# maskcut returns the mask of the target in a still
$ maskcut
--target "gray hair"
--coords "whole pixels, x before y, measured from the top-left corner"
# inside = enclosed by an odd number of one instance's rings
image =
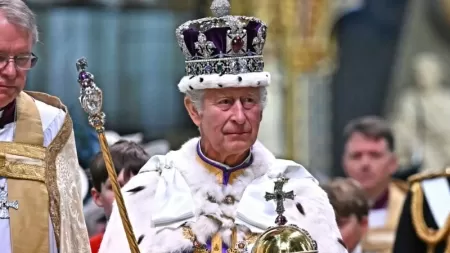
[[[32,36],[32,40],[33,44],[37,43],[39,39],[38,36],[38,32],[35,15],[25,3],[21,0],[0,0],[0,13],[4,15],[8,22],[12,24],[20,27],[28,31],[31,36]]]
[[[186,97],[187,97],[191,100],[195,107],[198,111],[201,111],[203,106],[203,99],[205,91],[206,90],[188,90],[190,91],[186,91]],[[259,88],[260,94],[260,102],[262,106],[263,110],[264,109],[267,103],[267,88],[265,87],[261,87]]]

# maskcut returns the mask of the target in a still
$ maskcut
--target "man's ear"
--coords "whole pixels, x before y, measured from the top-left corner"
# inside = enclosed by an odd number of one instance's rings
[[[184,104],[187,111],[191,119],[196,126],[199,127],[201,122],[201,117],[197,109],[192,101],[192,100],[187,97],[185,97],[184,100]]]
[[[100,195],[100,191],[99,193],[94,187],[91,190],[91,194],[93,198],[95,204],[99,207],[103,207],[104,205],[104,204]]]

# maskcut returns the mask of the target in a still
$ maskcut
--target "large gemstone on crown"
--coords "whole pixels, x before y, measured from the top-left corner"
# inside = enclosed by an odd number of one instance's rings
[[[204,68],[204,69],[207,74],[211,74],[213,70],[213,67],[208,63],[207,63]]]
[[[225,67],[226,67],[224,63],[220,61],[216,63],[215,66],[215,72],[220,74],[221,73],[225,71]]]
[[[237,53],[240,52],[244,45],[244,40],[239,36],[235,36],[237,37],[234,37],[231,43],[232,48],[233,52]]]

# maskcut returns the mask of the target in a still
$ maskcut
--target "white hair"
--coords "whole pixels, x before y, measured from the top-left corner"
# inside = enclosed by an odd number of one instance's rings
[[[201,111],[203,106],[203,99],[205,91],[206,90],[201,89],[199,90],[190,90],[186,91],[186,97],[190,99],[194,105],[195,108],[199,111]],[[267,88],[264,86],[260,87],[259,86],[260,96],[260,103],[263,109],[264,109],[267,103]]]
[[[33,44],[37,43],[39,39],[38,36],[38,32],[35,15],[25,3],[21,0],[0,0],[0,14],[3,14],[8,22],[12,24],[20,27],[28,31],[32,38]]]

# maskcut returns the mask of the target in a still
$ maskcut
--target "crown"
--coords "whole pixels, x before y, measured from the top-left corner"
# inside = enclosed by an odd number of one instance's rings
[[[231,74],[233,75],[247,73],[262,72],[264,67],[263,57],[262,53],[266,39],[267,25],[262,21],[254,17],[238,16],[229,15],[231,6],[227,0],[214,0],[211,5],[211,9],[215,17],[211,17],[188,21],[180,26],[176,30],[176,35],[178,43],[185,57],[186,70],[186,76],[193,76],[217,74],[222,75]]]

